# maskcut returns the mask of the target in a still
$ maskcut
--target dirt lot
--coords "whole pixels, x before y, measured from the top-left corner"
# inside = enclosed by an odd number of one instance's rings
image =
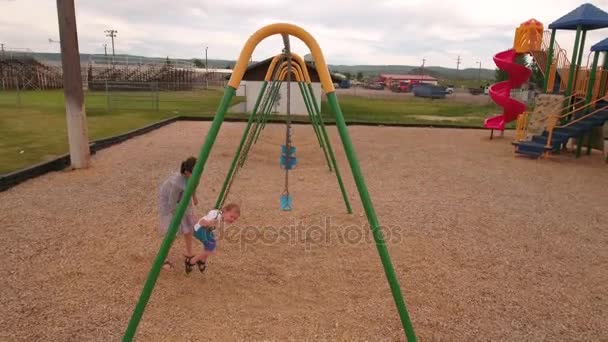
[[[599,341],[608,339],[606,315],[608,311],[608,192],[607,167],[598,154],[577,160],[567,154],[545,161],[514,158],[508,139],[488,140],[488,132],[479,130],[350,127],[351,132],[387,242],[420,341]],[[311,128],[297,125],[294,138],[300,165],[291,175],[290,186],[295,208],[293,212],[280,212],[278,207],[284,179],[278,163],[283,126],[268,126],[234,185],[229,200],[242,204],[243,218],[220,235],[218,253],[212,258],[207,273],[185,276],[181,269],[162,273],[138,331],[139,341],[252,340],[403,340],[403,332],[334,127],[330,131],[355,213],[347,215],[333,174],[328,173]],[[196,154],[210,124],[179,122],[97,153],[89,170],[51,173],[0,193],[0,275],[0,341],[115,341],[121,338],[161,240],[156,234],[158,185],[190,154]],[[212,206],[244,125],[229,122],[223,126],[198,190],[202,209]],[[183,241],[177,240],[171,253],[174,260],[181,260]]]

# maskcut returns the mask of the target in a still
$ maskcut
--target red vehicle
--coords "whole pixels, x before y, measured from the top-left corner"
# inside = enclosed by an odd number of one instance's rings
[[[418,84],[420,84],[420,81],[416,80],[411,80],[413,81],[401,81],[397,84],[392,87],[391,89],[393,92],[397,92],[402,93],[411,92],[413,87]]]

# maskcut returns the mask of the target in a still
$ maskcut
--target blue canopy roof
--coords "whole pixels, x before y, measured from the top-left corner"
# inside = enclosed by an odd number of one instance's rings
[[[582,26],[582,30],[594,30],[608,27],[608,13],[591,4],[586,3],[560,18],[549,25],[549,29],[568,30],[576,30],[578,25]]]
[[[595,44],[591,47],[591,51],[608,51],[608,38],[607,38]]]

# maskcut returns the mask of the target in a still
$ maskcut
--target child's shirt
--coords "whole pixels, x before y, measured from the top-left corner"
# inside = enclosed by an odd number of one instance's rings
[[[213,230],[218,227],[206,227],[201,225],[200,222],[201,220],[210,221],[214,221],[218,223],[218,224],[221,223],[222,218],[222,214],[221,210],[214,209],[210,211],[209,211],[207,215],[206,215],[197,222],[194,228],[195,232],[202,228],[209,230]]]

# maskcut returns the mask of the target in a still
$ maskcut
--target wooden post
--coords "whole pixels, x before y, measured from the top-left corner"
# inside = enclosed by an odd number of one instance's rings
[[[82,86],[80,61],[75,13],[74,0],[57,0],[57,7],[63,74],[63,82],[65,101],[68,137],[71,165],[75,168],[85,168],[89,166],[90,155],[86,117],[84,106],[84,96]]]

